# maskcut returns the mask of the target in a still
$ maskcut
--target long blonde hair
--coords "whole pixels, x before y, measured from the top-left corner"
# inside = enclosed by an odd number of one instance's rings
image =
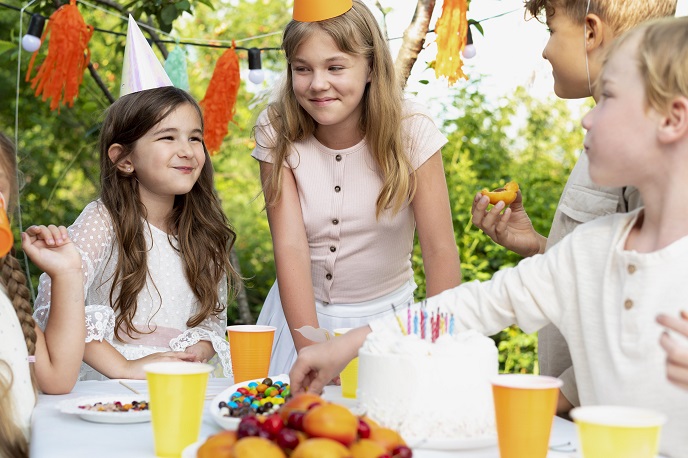
[[[132,332],[143,332],[134,327],[132,321],[137,309],[137,297],[145,285],[148,274],[145,229],[146,210],[139,197],[139,186],[135,174],[121,172],[116,166],[133,151],[137,141],[179,106],[187,104],[195,108],[203,124],[202,113],[196,101],[185,91],[172,87],[163,87],[133,93],[122,97],[109,107],[100,133],[101,200],[113,218],[116,244],[119,252],[114,278],[114,286],[110,293],[110,304],[117,314],[115,332],[118,340],[122,331],[132,339]],[[187,281],[199,302],[199,312],[188,320],[187,326],[196,327],[207,317],[225,312],[226,304],[219,303],[218,284],[229,279],[230,293],[235,293],[239,277],[230,263],[229,253],[237,236],[224,214],[214,186],[212,163],[204,144],[205,163],[198,179],[189,193],[176,196],[167,224],[176,235]],[[122,145],[123,153],[113,161],[108,154],[110,146],[116,143]],[[118,297],[114,297],[117,284],[121,287]]]
[[[385,209],[391,209],[394,214],[416,194],[412,167],[406,154],[401,127],[403,97],[401,88],[395,74],[394,65],[388,45],[373,14],[360,0],[354,0],[352,8],[347,12],[334,18],[316,22],[305,22],[291,21],[284,29],[282,47],[288,63],[286,75],[275,101],[268,106],[268,120],[277,133],[272,149],[274,168],[263,187],[267,206],[275,205],[281,197],[281,176],[284,161],[290,153],[291,145],[314,134],[317,126],[313,118],[299,105],[292,88],[291,61],[299,46],[317,30],[323,31],[331,37],[342,52],[365,57],[370,64],[370,80],[364,92],[359,127],[369,145],[383,183],[376,202],[376,214],[378,218]],[[258,125],[256,129],[267,127]]]
[[[17,315],[26,343],[28,353],[31,357],[35,354],[36,340],[35,322],[32,316],[32,310],[27,280],[17,259],[11,252],[4,257],[0,259],[0,281],[4,287]],[[10,392],[13,382],[13,374],[10,366],[9,375],[9,379],[0,376],[0,456],[7,457],[24,457],[29,455],[29,446],[25,436],[16,424],[12,415],[13,411]],[[15,150],[13,144],[4,134],[0,133],[0,165],[4,170],[10,183],[11,198],[7,203],[8,214],[12,213],[15,201],[18,195],[17,170]],[[32,382],[35,391],[36,384],[33,367],[31,367]],[[0,363],[9,366],[4,360]]]

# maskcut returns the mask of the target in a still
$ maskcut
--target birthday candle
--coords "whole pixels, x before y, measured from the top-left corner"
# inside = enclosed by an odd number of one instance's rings
[[[421,310],[420,313],[420,333],[421,339],[424,339],[425,337],[425,314],[424,310]]]
[[[438,317],[437,317],[435,312],[432,312],[431,321],[431,339],[433,343],[435,342],[436,338],[436,329]]]
[[[410,334],[411,332],[411,317],[410,304],[407,308],[407,333]]]
[[[444,314],[439,315],[441,316],[440,326],[440,330],[439,334],[444,334],[445,323],[445,319]]]
[[[414,314],[414,335],[418,335],[418,323],[419,325],[418,311],[415,311]]]
[[[454,336],[454,329],[455,321],[453,313],[450,316],[449,331],[450,335]]]
[[[401,331],[403,335],[407,335],[407,333],[401,320],[399,316],[396,312],[396,308],[395,308],[394,304],[391,304],[393,311],[393,313],[399,326]]]
[[[422,331],[422,338],[426,338],[425,337],[427,334],[428,336],[426,327],[428,326],[428,313],[426,309],[425,309],[422,311],[424,319],[423,322],[425,323],[421,325]]]

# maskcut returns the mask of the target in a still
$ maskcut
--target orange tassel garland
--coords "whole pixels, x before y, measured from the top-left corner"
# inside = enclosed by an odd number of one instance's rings
[[[205,129],[204,137],[206,146],[210,154],[217,154],[228,131],[228,124],[233,118],[235,111],[235,105],[240,84],[240,73],[239,60],[234,45],[223,53],[217,63],[204,98],[200,103],[204,113]]]
[[[62,6],[52,14],[41,40],[41,45],[50,33],[48,53],[31,82],[31,86],[36,89],[35,96],[42,95],[42,100],[51,99],[50,108],[54,110],[59,107],[60,102],[72,107],[82,81],[84,71],[90,60],[89,42],[93,33],[93,27],[85,23],[76,5],[76,0],[70,0],[70,4]],[[29,81],[35,60],[38,52],[35,52],[31,59],[25,81]]]
[[[461,57],[461,52],[466,44],[467,31],[468,27],[467,15],[467,0],[444,0],[442,12],[440,17],[437,21],[435,29],[436,32],[437,54],[435,65],[435,73],[437,78],[442,76],[447,77],[449,84],[452,85],[460,78],[469,79],[462,70],[463,64]]]

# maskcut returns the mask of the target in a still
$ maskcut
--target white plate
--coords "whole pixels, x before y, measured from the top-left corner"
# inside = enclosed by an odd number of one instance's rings
[[[220,410],[218,406],[221,401],[228,402],[230,397],[238,388],[247,386],[249,383],[254,382],[260,383],[264,378],[251,380],[235,384],[227,388],[212,399],[209,409],[212,418],[217,424],[226,430],[236,430],[241,420],[240,418],[232,417],[228,417],[221,415]],[[269,377],[275,382],[280,381],[284,383],[289,383],[289,377],[285,374],[274,376]]]
[[[141,395],[128,396],[130,395],[123,395],[121,396],[97,396],[83,397],[65,400],[59,403],[56,407],[63,413],[77,415],[81,418],[88,421],[100,423],[112,423],[116,424],[137,423],[146,422],[150,421],[150,410],[119,412],[108,412],[80,409],[79,406],[84,405],[92,405],[98,402],[105,403],[112,403],[118,401],[122,403],[129,403],[133,401],[146,401],[145,397]]]
[[[197,458],[197,453],[200,446],[205,442],[201,441],[197,441],[189,445],[183,449],[181,456],[181,458]]]
[[[410,448],[414,450],[418,449],[423,450],[467,450],[478,449],[496,446],[497,442],[497,436],[486,436],[484,437],[457,439],[422,439],[408,440],[407,442]]]

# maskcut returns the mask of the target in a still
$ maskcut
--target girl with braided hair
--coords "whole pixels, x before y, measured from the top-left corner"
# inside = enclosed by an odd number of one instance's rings
[[[36,388],[48,394],[61,394],[69,392],[76,382],[84,350],[85,327],[76,325],[84,322],[84,315],[81,261],[80,255],[68,237],[66,227],[46,226],[30,226],[22,236],[22,248],[36,265],[52,278],[52,293],[54,308],[44,333],[36,324],[33,317],[27,280],[18,261],[11,252],[0,259],[0,456],[28,456],[28,432],[31,414],[36,401]],[[16,157],[14,147],[8,138],[0,132],[0,203],[11,212],[18,194]]]

